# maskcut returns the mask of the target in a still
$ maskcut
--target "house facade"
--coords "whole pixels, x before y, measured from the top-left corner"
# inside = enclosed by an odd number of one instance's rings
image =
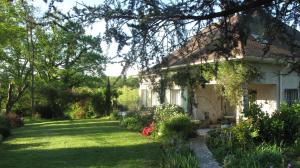
[[[244,88],[248,93],[240,98],[240,102],[235,105],[230,105],[223,96],[217,93],[216,88],[217,83],[213,80],[208,82],[205,87],[197,86],[193,89],[195,102],[192,109],[192,118],[200,120],[208,120],[212,123],[216,123],[220,120],[224,119],[233,119],[237,121],[243,117],[243,110],[247,107],[249,96],[253,97],[256,104],[260,105],[263,111],[269,114],[271,114],[277,110],[282,102],[292,103],[300,100],[299,98],[300,90],[300,77],[298,73],[292,70],[292,66],[300,57],[300,52],[296,53],[296,58],[295,53],[291,53],[286,45],[278,39],[273,42],[270,46],[267,54],[262,53],[264,45],[259,37],[264,28],[260,25],[264,25],[264,21],[258,14],[254,14],[250,24],[248,24],[251,31],[246,43],[237,45],[237,49],[242,52],[237,52],[231,61],[239,60],[256,67],[259,71],[261,75],[261,78],[248,82]],[[209,58],[213,58],[215,53],[209,53],[201,52],[211,45],[206,43],[205,45],[197,44],[197,50],[191,51],[194,53],[183,53],[171,54],[169,61],[168,69],[172,68],[178,71],[187,64],[194,66],[202,64],[203,62],[195,59],[192,63],[188,63],[183,60],[194,54],[199,56],[203,55],[207,58],[206,63],[209,62],[213,63],[215,60]],[[180,105],[186,111],[188,111],[188,93],[187,88],[183,88],[175,85],[165,90],[165,103]],[[140,85],[140,93],[141,100],[140,102],[141,106],[150,107],[159,105],[159,97],[158,93],[154,91],[153,87],[150,81],[146,77]],[[296,31],[297,38],[300,38],[300,33]],[[234,22],[236,22],[236,17]]]
[[[281,64],[274,62],[269,62],[258,61],[251,63],[259,69],[262,76],[261,79],[250,82],[247,87],[248,95],[254,95],[256,104],[260,105],[263,111],[269,114],[271,114],[279,108],[281,103],[291,103],[300,101],[300,76],[295,72],[290,72],[290,64]],[[204,86],[206,87],[198,86],[194,89],[195,98],[195,104],[193,108],[192,117],[198,120],[208,120],[212,123],[215,123],[224,118],[233,118],[239,120],[242,116],[242,112],[244,108],[242,96],[241,98],[241,102],[235,106],[230,105],[226,100],[226,99],[218,94],[215,85],[216,85],[215,81],[211,81]],[[187,88],[183,88],[175,85],[171,88],[167,88],[165,92],[165,103],[181,106],[186,111],[188,111],[188,95]],[[141,83],[139,93],[141,98],[140,105],[146,107],[151,107],[159,105],[159,97],[158,93],[154,91],[151,82],[145,80],[145,81]]]

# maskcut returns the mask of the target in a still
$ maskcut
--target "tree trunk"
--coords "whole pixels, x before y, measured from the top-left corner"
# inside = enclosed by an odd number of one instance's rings
[[[12,83],[10,83],[8,87],[7,101],[6,106],[6,114],[10,112],[12,110],[13,102],[13,90],[14,84]]]
[[[14,84],[11,82],[8,87],[7,101],[6,104],[6,114],[10,112],[11,112],[12,109],[14,105],[23,95],[28,87],[28,84],[24,82],[25,84],[21,87],[17,89],[17,93],[15,97],[15,99],[13,94],[14,88]]]

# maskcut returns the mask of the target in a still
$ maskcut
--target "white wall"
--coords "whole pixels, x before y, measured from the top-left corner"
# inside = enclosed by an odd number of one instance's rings
[[[277,85],[273,84],[249,84],[248,89],[254,90],[257,92],[256,97],[256,104],[261,105],[262,111],[267,112],[265,113],[271,114],[277,110]]]

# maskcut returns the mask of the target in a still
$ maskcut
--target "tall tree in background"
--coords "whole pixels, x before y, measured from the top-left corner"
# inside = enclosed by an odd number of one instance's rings
[[[16,103],[26,95],[26,99],[21,104],[28,107],[31,103],[31,109],[34,110],[35,102],[40,101],[48,101],[40,97],[35,100],[35,96],[39,96],[34,89],[35,87],[39,91],[48,86],[58,89],[70,90],[74,87],[82,86],[86,79],[102,76],[106,60],[102,53],[100,44],[102,39],[98,36],[86,35],[83,25],[79,24],[77,19],[66,19],[54,13],[51,16],[55,17],[55,21],[46,17],[41,19],[36,15],[34,7],[22,0],[11,2],[0,0],[0,65],[0,79],[1,84],[0,91],[2,102],[8,112],[12,111]],[[31,93],[31,101],[29,104],[30,97],[28,97]]]
[[[30,67],[32,62],[32,55],[34,52],[32,49],[33,45],[32,34],[32,27],[28,27],[29,22],[28,18],[31,13],[32,8],[25,3],[27,2],[19,1],[15,3],[11,3],[6,1],[0,1],[0,17],[1,21],[0,28],[0,36],[2,37],[0,43],[0,74],[2,85],[2,93],[6,94],[5,108],[7,113],[11,111],[15,103],[24,95],[26,91],[29,86],[29,80],[32,70]]]
[[[110,82],[109,77],[107,77],[107,81],[105,93],[105,107],[106,105],[105,110],[105,115],[109,115],[112,107],[112,99],[111,101],[112,96]]]

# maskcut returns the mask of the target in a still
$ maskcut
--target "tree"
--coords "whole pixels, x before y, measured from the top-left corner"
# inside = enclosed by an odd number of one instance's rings
[[[38,91],[42,90],[41,88],[49,86],[52,84],[65,91],[78,86],[83,85],[86,79],[102,76],[104,67],[106,60],[102,53],[100,45],[102,39],[98,36],[94,37],[86,34],[83,26],[78,23],[77,20],[65,19],[52,13],[52,17],[57,16],[54,21],[46,17],[42,19],[38,18],[35,14],[35,9],[24,1],[19,1],[9,2],[4,0],[0,2],[0,61],[0,71],[1,85],[0,89],[1,99],[5,106],[7,112],[12,111],[15,104],[19,102],[24,96],[31,93],[31,106],[34,111],[35,101],[46,101],[40,98],[34,101],[34,97],[39,96],[40,92],[35,96],[35,88],[39,87]],[[21,104],[29,104],[28,102],[24,103]],[[30,87],[30,92],[27,91]]]
[[[61,20],[59,25],[51,23],[38,31],[37,35],[39,39],[39,42],[37,46],[40,54],[38,62],[37,71],[40,77],[47,82],[60,80],[67,85],[68,89],[79,85],[85,80],[85,76],[101,76],[103,73],[104,66],[106,62],[105,58],[102,54],[101,45],[100,47],[101,39],[99,36],[94,37],[89,35],[85,35],[85,31],[82,25],[70,20]]]
[[[75,14],[69,13],[66,17],[77,17],[84,23],[93,23],[100,20],[105,20],[106,24],[105,41],[110,43],[114,40],[118,42],[118,53],[123,59],[125,69],[136,62],[145,71],[154,64],[162,63],[168,55],[175,50],[184,46],[193,39],[200,44],[203,43],[202,39],[208,36],[207,34],[213,34],[215,29],[219,29],[221,33],[221,38],[213,40],[221,42],[218,46],[218,51],[222,52],[221,55],[226,58],[232,57],[231,51],[238,46],[237,40],[241,39],[244,44],[246,40],[250,35],[246,27],[247,21],[242,22],[235,29],[231,19],[235,14],[238,14],[245,20],[249,19],[249,15],[252,15],[254,11],[259,11],[269,20],[264,23],[266,28],[260,35],[268,41],[264,48],[265,55],[275,39],[279,39],[289,45],[289,48],[292,54],[292,59],[283,61],[290,61],[297,58],[297,51],[300,47],[298,41],[300,38],[297,31],[289,29],[284,23],[295,29],[299,28],[299,16],[297,13],[300,7],[299,1],[295,1],[289,0],[285,1],[281,0],[218,0],[212,1],[194,0],[176,1],[170,0],[166,1],[154,0],[146,0],[142,1],[130,0],[119,1],[113,0],[105,0],[104,3],[97,6],[89,6],[84,4],[80,4],[74,7]],[[127,47],[131,48],[128,53],[124,53],[123,49]],[[50,9],[55,6],[54,0],[51,1]],[[207,33],[201,33],[205,28],[211,30]],[[295,69],[300,65],[294,61]],[[187,52],[194,52],[190,48]]]
[[[111,89],[109,77],[107,77],[107,81],[105,93],[105,115],[109,115],[111,110],[112,104],[111,96],[112,98]]]
[[[0,34],[2,38],[0,42],[0,74],[2,85],[3,85],[2,90],[6,88],[8,89],[1,92],[7,95],[6,98],[5,104],[6,113],[10,112],[17,101],[24,95],[26,91],[29,86],[29,78],[32,71],[32,56],[34,53],[33,48],[33,44],[32,27],[28,26],[29,22],[28,17],[29,19],[32,8],[22,1],[18,1],[14,4],[6,1],[0,1],[0,18],[2,21],[0,25]]]

